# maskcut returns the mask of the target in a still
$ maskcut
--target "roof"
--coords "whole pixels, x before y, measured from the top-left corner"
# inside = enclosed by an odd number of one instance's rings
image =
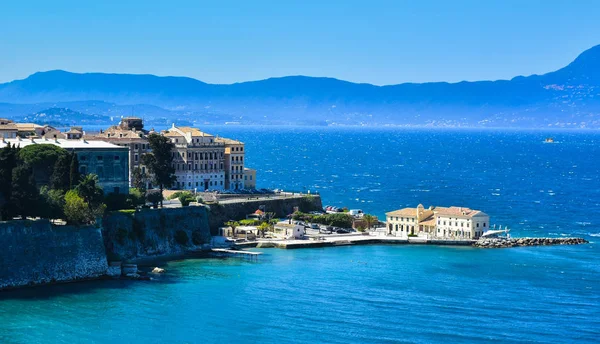
[[[196,128],[190,127],[175,127],[175,126],[170,129],[177,129],[182,132],[188,134],[186,133],[190,133],[193,136],[199,136],[212,137],[213,135],[203,132]]]
[[[451,207],[445,208],[443,207],[435,208],[434,211],[437,215],[450,216],[461,216],[472,217],[479,214],[487,215],[478,210],[474,210],[469,208],[452,206]]]
[[[79,130],[74,128],[71,128],[70,130],[65,133],[76,134],[82,134],[82,131]]]
[[[221,142],[226,144],[235,145],[243,145],[244,143],[240,141],[227,138],[222,138],[216,138],[215,141],[217,142]]]
[[[23,147],[35,144],[50,144],[61,147],[67,149],[86,149],[84,148],[93,149],[128,149],[127,147],[123,147],[112,144],[107,142],[94,140],[86,141],[88,140],[78,140],[56,139],[58,140],[43,138],[37,138],[35,139],[5,139],[2,141],[0,141],[0,148],[4,147],[8,144],[15,145],[19,147]]]
[[[35,129],[39,128],[43,128],[42,126],[34,123],[14,123],[18,130],[23,131],[35,131]]]
[[[417,211],[417,209],[415,208],[402,208],[404,209],[397,210],[390,212],[386,213],[386,215],[391,216],[407,216],[416,217]]]
[[[17,126],[13,123],[10,123],[6,124],[0,124],[0,130],[7,130],[16,131],[18,130]]]

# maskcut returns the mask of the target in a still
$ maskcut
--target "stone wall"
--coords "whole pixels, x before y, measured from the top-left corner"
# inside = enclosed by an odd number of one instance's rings
[[[101,229],[93,227],[53,226],[46,219],[37,221],[18,221],[0,222],[0,289],[13,287],[96,278],[106,274],[108,266],[102,238]]]
[[[266,212],[274,212],[276,217],[283,218],[292,213],[295,207],[299,207],[300,211],[307,212],[317,210],[322,210],[321,196],[315,195],[310,196],[301,196],[286,198],[278,198],[253,200],[243,199],[236,202],[232,201],[225,203],[209,205],[209,219],[210,231],[212,235],[218,235],[218,229],[223,226],[224,222],[231,220],[238,220],[245,219],[247,215],[253,213],[263,204]]]
[[[150,256],[178,254],[210,242],[209,222],[207,208],[200,206],[188,206],[190,207],[155,209],[146,209],[128,213],[116,212],[111,213],[103,218],[103,234],[108,260],[125,260]]]

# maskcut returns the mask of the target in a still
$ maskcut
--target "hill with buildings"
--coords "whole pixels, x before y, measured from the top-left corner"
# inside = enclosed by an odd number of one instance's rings
[[[539,127],[600,127],[600,46],[596,46],[584,52],[566,67],[543,75],[520,76],[509,80],[445,83],[409,83],[385,86],[352,83],[331,78],[292,76],[225,85],[205,83],[192,78],[143,75],[92,73],[79,74],[59,70],[36,73],[25,79],[0,84],[0,103],[0,113],[7,115],[3,108],[30,110],[36,104],[55,104],[51,107],[63,107],[89,114],[111,116],[132,114],[166,123],[175,118],[199,124],[233,122],[245,123],[330,125],[335,124],[360,125],[482,126]],[[87,111],[81,108],[84,103],[93,110]],[[92,107],[89,103],[100,104]]]

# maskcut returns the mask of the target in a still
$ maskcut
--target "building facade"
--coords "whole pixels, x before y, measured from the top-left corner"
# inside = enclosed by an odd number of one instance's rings
[[[244,167],[244,189],[251,190],[256,189],[256,170],[254,169]]]
[[[391,235],[403,237],[425,235],[431,238],[460,239],[478,239],[489,226],[489,216],[482,211],[461,207],[430,207],[426,209],[423,205],[419,204],[416,208],[406,208],[386,213],[387,227],[388,235]]]
[[[128,155],[127,159],[129,164],[128,175],[129,182],[131,186],[133,171],[138,167],[142,173],[146,175],[150,182],[151,178],[146,168],[142,163],[142,156],[150,151],[147,136],[149,132],[144,130],[142,118],[133,117],[127,117],[122,119],[119,125],[113,126],[95,135],[86,135],[85,138],[91,140],[98,140],[110,143],[119,146],[128,148]],[[148,181],[148,187],[153,186]]]
[[[15,139],[5,139],[0,142],[0,148],[10,144],[19,147],[23,147],[31,145],[48,144],[55,145],[75,153],[78,159],[80,172],[82,174],[92,173],[98,175],[99,186],[104,190],[105,194],[114,193],[128,194],[129,190],[128,172],[129,168],[127,156],[128,152],[127,148],[118,146],[102,141],[72,140],[41,138],[31,138],[25,139],[17,138]]]
[[[18,129],[16,125],[11,120],[0,118],[0,139],[12,139],[16,138],[18,133]]]
[[[245,188],[244,175],[245,152],[244,143],[239,141],[225,138],[217,138],[216,141],[224,143],[225,149],[225,189],[230,190],[240,190]]]
[[[215,140],[214,136],[191,127],[177,127],[174,125],[168,130],[161,133],[170,139],[175,146],[172,152],[173,156],[173,165],[177,179],[174,187],[175,189],[203,191],[210,190],[225,190],[225,143]]]

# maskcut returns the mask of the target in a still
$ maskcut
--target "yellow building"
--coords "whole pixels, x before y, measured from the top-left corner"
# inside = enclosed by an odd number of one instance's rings
[[[254,169],[248,168],[244,168],[244,188],[247,189],[256,189],[256,170]]]

